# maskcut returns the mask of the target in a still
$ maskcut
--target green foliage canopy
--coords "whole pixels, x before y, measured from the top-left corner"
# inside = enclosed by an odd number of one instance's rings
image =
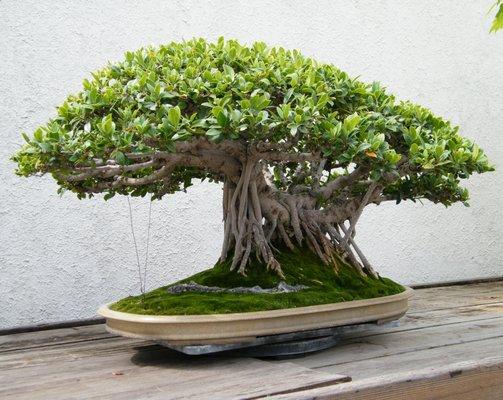
[[[296,152],[322,154],[327,160],[327,174],[320,184],[324,185],[357,166],[366,166],[370,171],[370,178],[377,181],[407,160],[410,172],[384,189],[384,195],[392,196],[397,200],[423,198],[448,205],[456,201],[466,201],[469,195],[459,184],[460,179],[492,169],[483,151],[470,140],[459,135],[458,128],[424,108],[406,101],[397,101],[378,83],[367,84],[351,77],[332,65],[320,63],[295,51],[269,47],[260,42],[245,47],[236,41],[220,39],[215,44],[199,39],[140,49],[126,54],[124,60],[110,64],[84,81],[82,91],[69,97],[57,110],[57,116],[39,128],[30,136],[23,134],[26,144],[13,156],[19,175],[27,176],[39,173],[52,173],[62,189],[70,189],[82,197],[93,195],[84,189],[95,186],[101,178],[91,177],[82,182],[67,181],[64,177],[83,167],[96,166],[107,160],[115,160],[118,165],[129,165],[135,156],[159,151],[172,152],[179,143],[202,139],[217,143],[228,140],[250,144],[265,143],[290,144]],[[190,167],[178,167],[171,176],[176,183],[172,191],[187,187],[193,178],[220,179],[213,173]],[[139,195],[151,194],[161,196],[162,185],[159,181],[143,185],[104,190],[107,198],[117,193]],[[141,177],[152,173],[152,167],[127,172],[130,177]],[[295,164],[284,170],[287,181],[294,180]],[[278,187],[283,184],[276,175]]]

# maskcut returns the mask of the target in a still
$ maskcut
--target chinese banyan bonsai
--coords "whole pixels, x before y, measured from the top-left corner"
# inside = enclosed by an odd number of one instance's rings
[[[58,107],[57,116],[25,139],[27,143],[14,155],[19,176],[51,173],[62,191],[71,190],[81,199],[103,193],[105,201],[117,194],[158,198],[186,189],[196,178],[222,184],[224,232],[220,258],[216,266],[167,288],[160,288],[142,296],[125,298],[111,307],[116,310],[147,314],[200,314],[277,309],[383,296],[401,292],[403,287],[377,275],[355,240],[356,225],[366,205],[424,199],[447,206],[468,200],[468,191],[460,186],[460,180],[492,169],[480,147],[458,134],[458,128],[420,106],[407,102],[398,102],[377,83],[364,84],[331,65],[320,63],[295,51],[267,47],[263,42],[247,46],[221,39],[214,43],[198,39],[125,53],[125,60],[110,64],[83,82],[83,90]],[[240,289],[261,286],[257,293]],[[281,292],[282,280],[289,289]]]

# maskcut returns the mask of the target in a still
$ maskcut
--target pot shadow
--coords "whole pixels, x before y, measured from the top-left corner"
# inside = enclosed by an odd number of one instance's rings
[[[237,355],[218,353],[199,355],[188,355],[158,344],[153,344],[151,345],[140,346],[133,348],[136,352],[131,358],[131,362],[138,366],[151,366],[169,368],[193,368],[196,366],[215,364],[229,360],[236,357]]]
[[[170,368],[174,367],[179,368],[192,368],[199,366],[213,364],[218,364],[223,362],[228,363],[233,360],[245,358],[252,358],[264,360],[279,360],[299,358],[305,357],[308,354],[280,355],[276,355],[272,354],[268,356],[261,354],[254,354],[253,349],[247,348],[229,350],[216,353],[196,355],[189,355],[158,344],[153,344],[149,345],[140,346],[133,348],[136,352],[131,358],[131,362],[138,366],[152,366]]]

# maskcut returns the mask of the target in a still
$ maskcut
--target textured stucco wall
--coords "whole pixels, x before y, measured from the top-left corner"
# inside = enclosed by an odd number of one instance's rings
[[[379,80],[400,98],[415,100],[462,126],[462,133],[477,140],[500,169],[503,155],[503,34],[488,35],[489,18],[484,15],[492,1],[453,0],[301,1],[258,0],[254,1],[122,1],[79,0],[50,2],[0,0],[0,235],[0,327],[92,317],[98,305],[138,291],[138,281],[128,224],[126,198],[115,198],[106,204],[98,199],[79,202],[69,194],[60,199],[50,178],[21,179],[13,175],[9,156],[21,142],[20,131],[30,131],[54,114],[54,108],[71,92],[79,90],[81,79],[110,60],[120,59],[124,51],[146,45],[200,36],[212,39],[222,35],[249,43],[256,40],[298,49],[321,60],[332,62],[351,74],[369,81]],[[366,210],[359,231],[359,240],[380,272],[407,284],[503,275],[503,202],[501,194],[503,175],[502,170],[485,176],[476,176],[467,184],[472,194],[472,207],[455,206],[447,210],[440,206],[414,204],[386,205]],[[153,205],[151,261],[148,273],[148,288],[177,279],[209,266],[217,257],[222,233],[220,200],[221,188],[203,183]],[[143,251],[148,205],[146,200],[133,201],[141,253]]]

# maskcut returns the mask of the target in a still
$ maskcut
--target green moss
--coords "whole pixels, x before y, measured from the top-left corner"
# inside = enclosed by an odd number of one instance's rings
[[[310,287],[295,293],[259,294],[211,293],[193,293],[171,294],[166,291],[167,286],[156,289],[141,296],[134,296],[125,298],[110,306],[113,310],[138,314],[161,315],[182,315],[247,312],[307,306],[378,297],[400,293],[404,290],[402,286],[386,278],[375,279],[361,276],[353,269],[341,262],[337,274],[333,267],[324,265],[313,253],[305,249],[294,251],[283,251],[277,255],[277,260],[281,263],[286,282],[291,285],[302,284]],[[258,285],[264,288],[275,287],[281,280],[277,275],[269,271],[255,259],[247,269],[246,277],[229,270],[230,261],[218,263],[212,268],[196,274],[177,283],[193,281],[203,285],[229,288],[242,286],[247,287]]]

